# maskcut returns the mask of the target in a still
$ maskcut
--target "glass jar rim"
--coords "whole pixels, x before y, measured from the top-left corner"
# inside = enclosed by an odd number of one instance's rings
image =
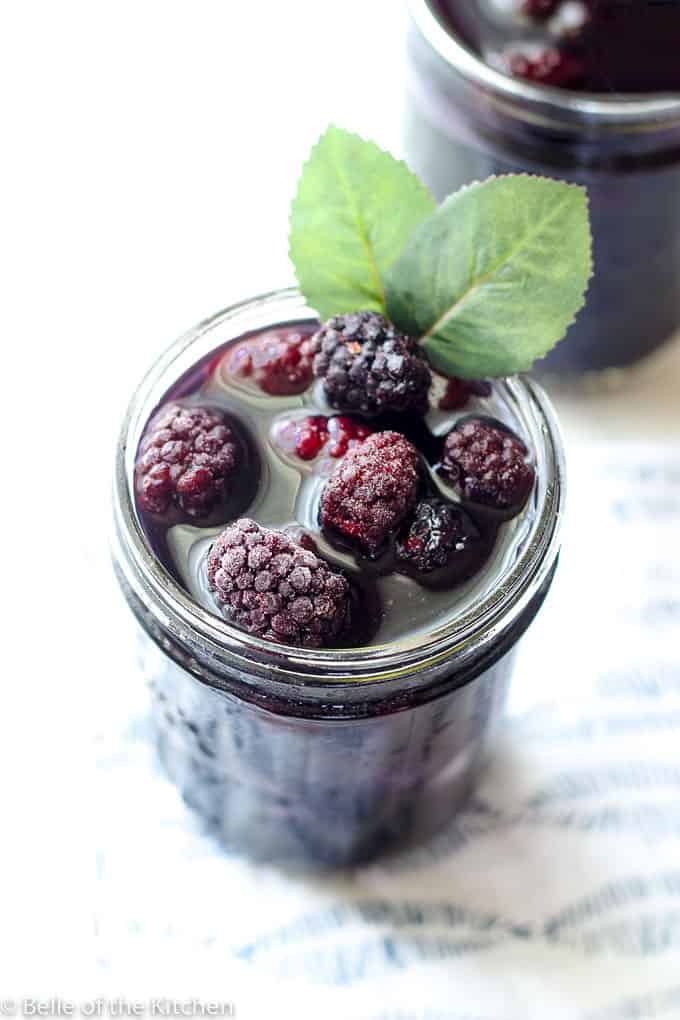
[[[253,328],[242,324],[243,316],[263,314],[267,317],[258,328],[265,329],[276,323],[316,318],[295,286],[266,293],[229,306],[183,335],[157,358],[135,391],[125,414],[116,453],[114,484],[114,556],[123,581],[168,634],[189,653],[212,658],[226,669],[284,683],[326,687],[350,681],[364,684],[377,681],[404,680],[432,670],[459,652],[467,661],[473,653],[478,654],[509,631],[551,575],[557,557],[565,491],[565,471],[561,435],[551,403],[538,384],[528,377],[513,377],[502,381],[506,397],[524,410],[532,430],[531,440],[543,448],[534,452],[545,463],[546,479],[528,540],[502,578],[501,584],[467,611],[425,633],[382,644],[357,648],[309,649],[278,644],[253,636],[203,608],[172,578],[149,547],[134,505],[133,468],[140,436],[153,409],[175,380],[199,357],[185,357],[208,332],[218,326],[234,326],[233,338]]]
[[[609,96],[603,93],[579,92],[528,82],[509,76],[490,66],[462,42],[453,32],[446,29],[432,7],[431,0],[407,0],[407,6],[412,20],[420,34],[435,52],[464,79],[521,112],[524,119],[540,124],[578,127],[584,123],[613,133],[644,130],[665,130],[680,124],[680,95],[666,92],[648,94],[620,93]]]

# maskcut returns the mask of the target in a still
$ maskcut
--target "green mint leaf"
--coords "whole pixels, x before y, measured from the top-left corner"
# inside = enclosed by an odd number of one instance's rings
[[[427,190],[407,167],[373,143],[331,125],[321,137],[304,168],[291,209],[290,224],[290,254],[301,289],[307,301],[323,319],[360,308],[385,313],[384,279],[388,269],[400,254],[413,231],[434,209],[435,203]]]
[[[471,185],[450,196],[415,232],[399,259],[391,267],[386,282],[387,315],[401,330],[421,339],[432,366],[445,374],[467,377],[502,376],[527,370],[562,338],[583,302],[592,267],[590,232],[586,189],[549,179],[524,175],[507,175]]]

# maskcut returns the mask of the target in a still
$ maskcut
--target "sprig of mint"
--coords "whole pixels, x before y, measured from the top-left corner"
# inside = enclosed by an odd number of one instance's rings
[[[291,209],[290,224],[290,253],[301,289],[310,305],[325,319],[333,315],[361,309],[386,313],[385,279],[390,266],[401,253],[416,227],[430,215],[435,207],[434,199],[407,166],[382,150],[375,144],[331,125],[316,143],[304,168]]]
[[[419,339],[432,366],[445,374],[466,377],[501,376],[527,370],[562,338],[583,303],[592,268],[591,240],[586,189],[554,180],[526,175],[506,175],[470,185],[450,196],[436,209],[429,193],[408,168],[370,142],[331,126],[319,140],[304,168],[291,209],[290,252],[302,293],[321,318],[363,309],[382,312],[402,331]]]
[[[583,302],[591,270],[590,241],[586,192],[581,188],[550,179],[513,174],[473,184],[450,196],[414,234],[391,269],[386,287],[388,316],[404,331],[420,338],[432,367],[446,373],[472,377],[505,375],[526,370],[561,339]]]

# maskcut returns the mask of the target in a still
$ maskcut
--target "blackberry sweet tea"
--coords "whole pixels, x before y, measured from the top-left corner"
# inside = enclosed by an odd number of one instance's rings
[[[400,842],[421,839],[444,824],[474,781],[509,681],[514,647],[545,597],[556,562],[563,472],[559,442],[550,410],[536,385],[518,380],[496,383],[461,410],[436,410],[429,419],[434,450],[413,436],[436,484],[437,443],[457,418],[472,414],[498,419],[523,438],[535,462],[536,482],[524,510],[509,521],[475,519],[480,529],[488,528],[488,553],[463,582],[431,588],[389,568],[388,559],[360,557],[331,540],[318,525],[319,497],[334,459],[330,453],[306,459],[290,443],[290,418],[333,418],[315,387],[299,395],[274,395],[222,375],[235,340],[285,322],[307,330],[311,314],[294,290],[246,303],[217,316],[171,348],[152,369],[134,398],[124,428],[116,480],[116,564],[123,588],[142,629],[142,654],[153,693],[160,754],[186,799],[214,824],[225,844],[258,857],[296,865],[336,866],[371,857]],[[228,622],[205,579],[208,550],[225,522],[214,519],[160,525],[134,505],[135,468],[141,436],[157,408],[169,400],[213,406],[228,414],[247,469],[238,488],[244,507],[230,508],[263,526],[310,538],[320,556],[349,577],[362,599],[357,627],[338,647],[307,648],[261,640]],[[361,442],[362,436],[335,436],[334,443]],[[302,452],[311,452],[303,434]]]
[[[293,537],[305,535],[328,563],[348,573],[363,597],[354,625],[340,643],[346,646],[387,643],[406,633],[412,636],[463,613],[466,607],[492,593],[519,537],[530,529],[531,508],[510,521],[480,505],[466,508],[480,536],[475,562],[464,566],[471,578],[461,581],[457,574],[433,580],[429,574],[418,580],[399,570],[389,549],[373,560],[331,541],[319,524],[321,493],[348,446],[331,435],[338,420],[347,432],[357,422],[365,436],[385,430],[398,416],[383,416],[376,419],[350,417],[333,410],[325,400],[321,386],[309,379],[302,395],[271,395],[252,384],[252,378],[235,370],[235,361],[247,343],[261,339],[257,333],[224,344],[170,388],[163,398],[163,406],[179,401],[186,407],[204,407],[223,412],[231,428],[239,462],[234,478],[228,482],[229,498],[195,521],[177,523],[137,508],[149,542],[166,568],[208,612],[221,613],[207,582],[208,551],[227,522],[244,515],[266,527],[285,530]],[[435,470],[442,459],[443,439],[457,422],[480,416],[503,421],[510,429],[521,427],[500,389],[488,385],[488,394],[470,397],[461,410],[432,410],[424,421],[404,414],[397,423],[419,452],[421,471],[427,472],[433,498],[446,498],[451,489]],[[317,324],[276,323],[267,333],[311,335]],[[327,441],[309,449],[309,434],[318,421],[330,432]]]

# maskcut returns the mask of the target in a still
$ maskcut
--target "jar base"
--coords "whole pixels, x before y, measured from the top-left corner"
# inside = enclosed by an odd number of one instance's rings
[[[445,830],[473,793],[488,756],[488,748],[475,745],[468,756],[460,755],[436,780],[437,791],[429,788],[426,796],[419,797],[417,788],[404,790],[399,802],[388,806],[381,818],[379,811],[365,811],[362,819],[347,819],[342,811],[321,817],[316,811],[261,793],[255,806],[252,788],[224,776],[174,741],[165,730],[156,727],[156,744],[162,768],[177,787],[186,805],[202,818],[210,834],[219,841],[227,853],[243,856],[253,863],[269,865],[288,873],[329,872],[366,865],[421,847]]]

